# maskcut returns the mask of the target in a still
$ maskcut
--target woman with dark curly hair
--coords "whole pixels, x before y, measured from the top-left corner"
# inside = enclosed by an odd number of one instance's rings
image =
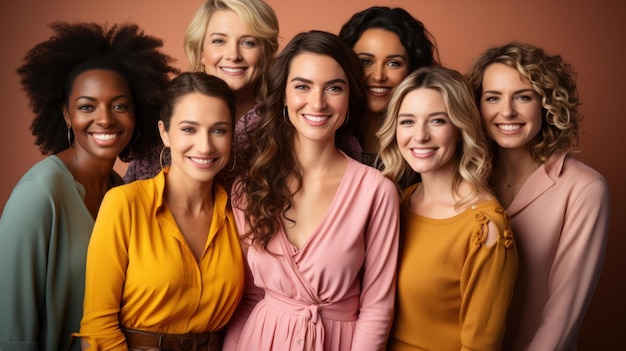
[[[367,102],[365,112],[355,125],[355,135],[358,143],[351,148],[359,151],[354,157],[367,165],[376,166],[376,159],[379,149],[379,145],[375,134],[381,124],[392,93],[397,86],[408,74],[419,68],[438,64],[438,55],[434,39],[421,22],[412,16],[405,9],[374,6],[355,14],[342,26],[339,35],[357,54],[365,72],[365,79],[364,86],[366,90]],[[342,143],[349,143],[351,139],[345,139]]]
[[[488,49],[476,59],[468,75],[481,111],[484,127],[492,140],[494,168],[489,185],[507,210],[516,237],[520,259],[520,267],[503,346],[503,350],[575,350],[578,332],[600,276],[608,233],[609,209],[609,192],[607,182],[602,175],[573,156],[579,137],[579,100],[574,72],[569,64],[565,63],[560,55],[550,55],[540,48],[526,44],[514,42]]]
[[[364,101],[360,82],[362,71],[355,53],[334,34],[318,31],[297,34],[273,61],[268,74],[268,96],[259,108],[262,118],[252,138],[252,166],[233,187],[233,210],[239,231],[242,235],[251,277],[247,280],[253,287],[245,292],[242,304],[227,332],[224,350],[379,350],[384,346],[392,320],[398,238],[398,193],[392,182],[375,169],[364,165],[347,156],[336,147],[335,137]]]
[[[50,25],[54,33],[48,40],[38,44],[28,52],[18,73],[35,115],[31,128],[43,155],[50,155],[32,167],[16,185],[5,207],[0,223],[0,350],[28,349],[67,350],[70,346],[70,334],[79,329],[84,291],[86,253],[96,214],[106,191],[124,182],[112,169],[117,158],[128,161],[141,156],[158,142],[157,120],[163,93],[169,83],[169,74],[178,72],[170,64],[172,58],[160,52],[161,40],[146,34],[135,24],[114,25],[108,28],[92,23],[74,23],[57,22]]]

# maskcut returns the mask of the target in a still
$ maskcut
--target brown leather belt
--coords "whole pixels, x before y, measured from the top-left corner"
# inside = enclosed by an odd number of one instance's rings
[[[129,350],[142,350],[177,351],[220,351],[221,349],[223,336],[221,331],[198,334],[169,334],[145,331],[127,328],[121,328],[125,336]]]

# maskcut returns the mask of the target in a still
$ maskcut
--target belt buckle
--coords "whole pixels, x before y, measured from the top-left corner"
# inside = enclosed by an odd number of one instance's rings
[[[198,345],[197,342],[197,338],[193,336],[179,336],[177,342],[178,340],[178,345],[182,351],[192,351],[197,350]]]

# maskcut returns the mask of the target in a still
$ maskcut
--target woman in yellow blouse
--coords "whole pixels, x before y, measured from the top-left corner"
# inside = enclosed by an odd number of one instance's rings
[[[84,313],[79,334],[74,335],[82,338],[83,349],[142,349],[167,350],[171,349],[220,350],[221,344],[220,331],[229,320],[240,299],[244,282],[243,258],[226,192],[214,180],[216,174],[228,163],[234,126],[235,98],[229,87],[220,79],[203,73],[183,73],[171,82],[158,126],[164,145],[170,148],[172,163],[154,178],[138,181],[113,189],[107,193],[98,214],[88,251]]]
[[[390,350],[436,350],[440,351],[477,350],[499,350],[504,332],[507,310],[512,297],[518,262],[510,226],[503,208],[488,189],[486,180],[491,168],[488,155],[486,138],[481,129],[480,116],[467,82],[459,72],[441,67],[424,67],[409,75],[397,88],[390,101],[387,117],[379,132],[384,174],[396,181],[412,177],[414,172],[420,172],[422,181],[407,188],[400,206],[400,240],[395,317],[389,341]]]

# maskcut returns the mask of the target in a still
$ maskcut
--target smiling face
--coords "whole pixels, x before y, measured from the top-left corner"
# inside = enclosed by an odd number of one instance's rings
[[[527,79],[522,78],[517,70],[500,63],[494,63],[486,68],[483,77],[482,89],[483,93],[480,100],[480,110],[489,135],[500,147],[505,149],[528,148],[541,129],[543,121],[541,99]]]
[[[363,66],[365,72],[368,104],[367,105],[368,109],[373,112],[379,113],[386,109],[388,105],[393,91],[409,73],[409,58],[406,50],[395,33],[382,29],[375,28],[366,30],[355,44],[353,49],[358,56]]]
[[[250,88],[257,82],[260,77],[262,68],[262,47],[257,38],[252,35],[248,27],[236,12],[228,10],[220,10],[213,14],[208,24],[203,44],[203,49],[201,61],[204,65],[206,73],[221,78],[235,91]]]
[[[295,128],[298,140],[307,139],[318,141],[334,143],[334,137],[336,132],[344,123],[348,109],[350,93],[347,78],[341,66],[332,58],[328,56],[304,52],[294,57],[289,67],[289,73],[287,78],[285,103],[288,109],[289,119]]]
[[[74,136],[74,146],[78,154],[85,153],[93,157],[109,160],[115,160],[128,144],[132,137],[135,124],[135,119],[131,91],[126,79],[117,72],[110,70],[95,69],[86,71],[76,76],[69,95],[68,104],[65,108],[64,113],[65,123],[72,128]]]
[[[170,122],[170,130],[166,131],[163,122],[159,121],[160,134],[165,146],[170,147],[172,163],[170,170],[170,176],[180,179],[191,179],[198,182],[211,182],[215,176],[228,162],[230,154],[232,137],[231,112],[226,104],[222,99],[197,93],[190,93],[180,98],[175,105]]]
[[[460,137],[459,129],[451,123],[442,94],[437,90],[425,88],[419,88],[406,94],[400,106],[398,113],[396,131],[396,137],[399,149],[403,157],[414,171],[425,176],[431,174],[438,174],[450,176],[454,169],[455,155]]]

